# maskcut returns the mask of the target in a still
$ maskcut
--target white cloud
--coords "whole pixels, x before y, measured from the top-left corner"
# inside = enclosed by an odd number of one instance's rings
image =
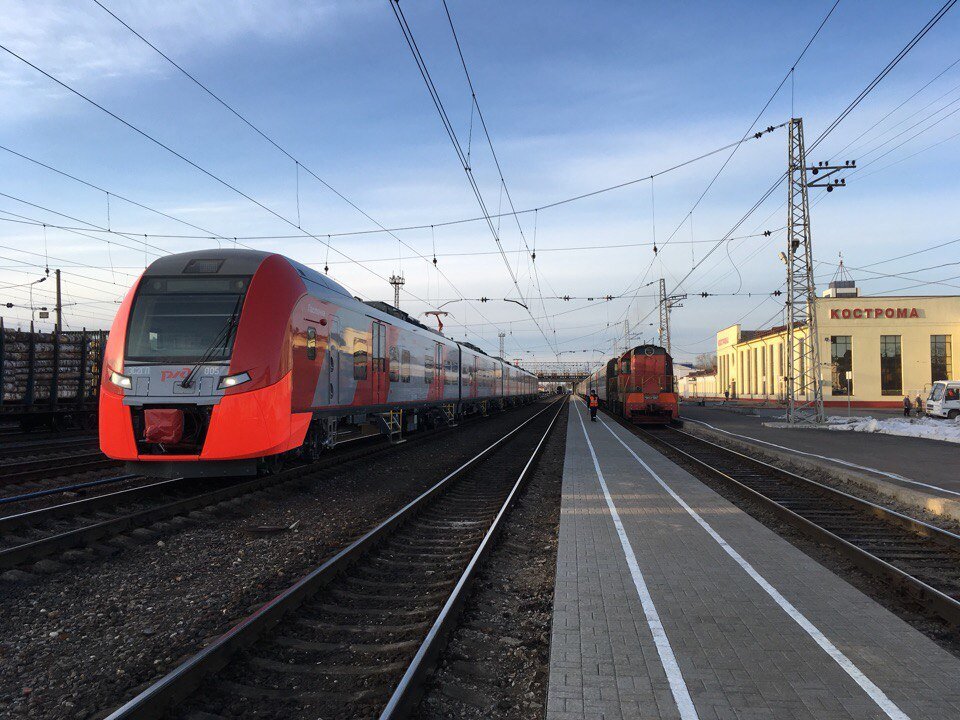
[[[172,69],[160,56],[91,1],[61,0],[41,3],[34,0],[8,0],[3,4],[4,46],[67,83],[87,90],[101,83],[168,72]],[[252,0],[175,0],[164,2],[135,0],[119,3],[112,0],[105,5],[175,60],[198,50],[209,51],[243,38],[291,41],[308,33],[322,37],[336,24],[337,16],[366,8],[369,3],[359,2],[336,8],[332,0],[304,3],[287,0],[265,3]],[[9,54],[0,53],[0,105],[4,121],[28,118],[50,110],[66,94],[53,83]]]

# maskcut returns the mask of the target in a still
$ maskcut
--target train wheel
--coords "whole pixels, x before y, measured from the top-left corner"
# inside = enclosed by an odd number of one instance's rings
[[[279,454],[261,458],[259,459],[259,470],[261,475],[276,475],[280,473],[284,464],[284,458],[282,454]]]

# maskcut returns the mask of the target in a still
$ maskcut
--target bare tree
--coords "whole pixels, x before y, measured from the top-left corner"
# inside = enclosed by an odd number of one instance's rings
[[[694,365],[697,370],[716,371],[717,367],[717,358],[716,353],[701,353],[696,356],[694,363]]]

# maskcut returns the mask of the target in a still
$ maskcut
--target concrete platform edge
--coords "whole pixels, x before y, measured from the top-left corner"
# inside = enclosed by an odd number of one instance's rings
[[[703,426],[695,422],[686,422],[683,429],[702,438],[742,452],[746,452],[760,459],[793,471],[811,470],[824,473],[838,481],[854,484],[891,498],[906,505],[927,511],[932,514],[960,522],[960,500],[932,496],[927,493],[903,487],[852,469],[840,468],[826,461],[803,457],[719,432]]]

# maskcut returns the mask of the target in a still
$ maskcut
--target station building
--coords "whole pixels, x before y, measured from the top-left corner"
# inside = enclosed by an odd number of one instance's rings
[[[926,397],[934,380],[955,379],[959,360],[953,338],[960,337],[960,296],[861,296],[852,280],[833,281],[815,306],[820,343],[820,373],[825,406],[840,406],[849,404],[859,407],[901,407],[904,395]],[[717,332],[717,372],[715,378],[716,395],[723,398],[725,390],[731,399],[773,403],[785,401],[785,372],[788,329],[784,326],[761,330],[744,330],[738,323]],[[796,342],[809,343],[807,327],[794,328]],[[814,368],[795,367],[796,375],[815,372]],[[704,396],[709,383],[705,378],[697,390]]]

